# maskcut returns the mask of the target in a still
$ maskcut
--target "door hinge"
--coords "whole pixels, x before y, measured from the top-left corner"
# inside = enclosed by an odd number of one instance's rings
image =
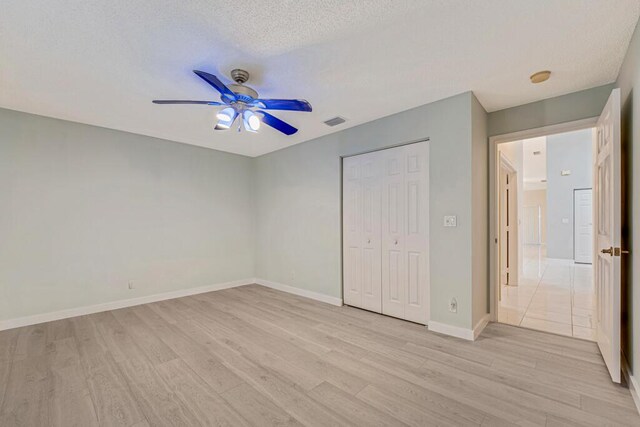
[[[627,250],[622,250],[621,248],[617,247],[615,248],[614,249],[614,256],[621,256],[621,254],[628,254],[631,253]]]

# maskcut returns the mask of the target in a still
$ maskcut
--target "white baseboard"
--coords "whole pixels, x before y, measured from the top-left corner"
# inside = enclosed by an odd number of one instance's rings
[[[468,328],[464,328],[430,320],[428,323],[428,329],[435,332],[460,338],[471,341],[475,340],[474,339],[474,330]]]
[[[120,300],[88,306],[79,307],[58,311],[28,316],[0,321],[0,331],[25,326],[85,315],[128,307],[160,301],[204,293],[246,285],[255,283],[254,278],[240,280],[193,288],[179,290],[139,297],[130,299]]]
[[[640,415],[640,385],[634,375],[631,374],[630,368],[628,362],[624,353],[621,353],[622,359],[622,370],[625,377],[631,394],[637,409]]]
[[[342,306],[344,301],[340,298],[333,297],[323,294],[275,282],[270,281],[263,279],[257,278],[254,279],[254,283],[267,287],[285,292],[315,300],[337,306]]]
[[[480,319],[480,321],[474,326],[473,331],[473,340],[477,339],[484,329],[488,324],[490,320],[490,314],[488,313]]]
[[[443,323],[434,321],[428,321],[428,329],[432,331],[471,341],[475,341],[482,332],[489,322],[490,318],[490,314],[486,313],[474,327],[473,329],[464,328]]]

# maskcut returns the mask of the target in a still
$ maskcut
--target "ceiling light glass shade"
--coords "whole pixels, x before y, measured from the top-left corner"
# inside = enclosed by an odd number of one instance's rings
[[[222,121],[229,121],[235,116],[235,112],[233,108],[229,107],[227,107],[217,113],[217,118]]]
[[[218,112],[216,116],[218,118],[218,122],[215,127],[216,131],[217,130],[229,129],[233,123],[237,115],[237,113],[233,108],[229,107]]]
[[[246,110],[243,114],[244,127],[248,131],[252,132],[256,132],[260,127],[260,120],[258,116],[250,110]]]

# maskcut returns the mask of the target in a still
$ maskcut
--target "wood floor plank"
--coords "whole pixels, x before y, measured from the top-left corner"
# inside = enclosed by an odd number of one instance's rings
[[[0,425],[4,427],[15,426],[37,426],[49,424],[49,407],[47,399],[51,381],[49,366],[45,355],[29,357],[22,353],[22,359],[13,361],[7,383],[5,396],[0,413]]]
[[[347,393],[327,382],[323,382],[308,393],[317,400],[360,426],[377,426],[406,425],[404,422],[377,409],[379,405],[375,404],[371,405]]]
[[[301,422],[307,424],[323,426],[338,425],[354,425],[347,420],[343,418],[328,408],[313,399],[306,394],[304,389],[295,383],[290,381],[267,368],[253,362],[227,344],[223,335],[217,335],[218,329],[210,328],[205,331],[211,335],[218,346],[217,353],[223,359],[225,364],[231,368],[250,385],[268,397]]]
[[[378,408],[405,424],[412,426],[440,425],[444,426],[463,425],[479,425],[477,424],[468,424],[464,423],[460,420],[435,411],[430,411],[426,408],[373,385],[369,385],[357,394],[358,398],[374,407]]]
[[[158,373],[153,365],[146,363],[141,359],[130,359],[116,362],[143,413],[151,425],[158,426],[188,426],[199,425],[198,418],[183,400],[176,395],[164,381]]]
[[[222,396],[227,402],[232,407],[254,426],[266,425],[271,426],[302,426],[304,425],[272,401],[249,385],[245,383],[223,393]]]
[[[118,321],[112,312],[102,312],[90,316],[102,338],[102,341],[106,346],[116,361],[124,361],[132,359],[147,359],[146,355],[133,338]]]
[[[46,332],[47,328],[46,324],[40,324],[19,328],[19,331],[13,357],[14,360],[22,360],[29,357],[38,357],[44,355],[46,351]]]
[[[205,382],[181,360],[176,359],[157,366],[157,371],[171,390],[191,411],[197,417],[199,425],[232,426],[249,426],[248,422],[233,409]]]
[[[612,383],[595,343],[499,324],[489,324],[477,341],[471,342],[431,332],[423,326],[350,307],[337,307],[256,285],[251,285],[41,324],[0,332],[0,426],[64,425],[144,427],[170,425],[306,425],[310,426],[441,425],[483,426],[522,425],[640,425],[640,418],[628,389]]]
[[[104,353],[102,365],[91,368],[85,368],[85,373],[98,420],[101,426],[130,426],[147,421],[122,373],[110,353]]]
[[[87,382],[81,367],[79,359],[77,363],[64,367],[52,369],[51,387],[48,398],[49,410],[49,426],[72,427],[83,427],[98,426],[98,420],[93,403]]]
[[[163,363],[177,358],[177,354],[153,332],[150,327],[145,324],[136,313],[136,307],[111,311],[120,324],[131,336],[138,346],[151,362],[155,364]]]
[[[412,378],[406,379],[388,372],[370,364],[338,352],[331,352],[328,357],[343,366],[351,372],[358,375],[371,384],[396,394],[407,400],[411,401],[436,413],[441,413],[445,416],[453,415],[459,419],[459,423],[465,423],[469,422],[476,425],[480,424],[487,414],[481,409],[477,409],[470,405],[447,396],[431,387],[423,387],[415,382],[423,382],[420,378],[412,382]]]
[[[14,358],[14,354],[20,329],[16,328],[11,330],[4,331],[0,333],[0,410],[2,407],[12,365]]]

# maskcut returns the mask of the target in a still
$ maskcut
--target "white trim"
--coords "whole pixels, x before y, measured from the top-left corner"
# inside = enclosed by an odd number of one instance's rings
[[[490,305],[491,321],[497,321],[498,293],[496,290],[499,285],[499,274],[500,268],[496,240],[499,237],[497,233],[499,226],[498,221],[496,196],[498,193],[498,181],[496,177],[497,165],[499,160],[497,146],[498,144],[532,138],[595,127],[597,123],[598,117],[594,117],[584,119],[504,134],[489,137],[489,211],[490,267]]]
[[[588,128],[596,127],[599,116],[594,117],[556,124],[504,134],[492,136],[489,138],[491,143],[495,143],[495,144],[515,141],[527,139],[580,130]]]
[[[263,279],[255,278],[254,283],[277,290],[300,296],[315,300],[337,306],[342,306],[344,301],[340,298],[334,297],[303,289]]]
[[[490,320],[490,315],[491,314],[487,313],[480,319],[473,329],[473,338],[475,341],[488,324]]]
[[[480,319],[473,329],[464,328],[447,324],[434,321],[429,321],[427,326],[429,330],[435,332],[471,341],[475,341],[490,321],[490,315],[488,312]]]
[[[622,366],[622,371],[624,375],[634,402],[640,415],[640,394],[639,396],[640,389],[640,385],[634,376],[631,374],[629,365],[624,353],[621,352]]]
[[[68,318],[128,307],[160,301],[204,293],[241,286],[255,283],[255,278],[247,279],[193,288],[185,289],[121,300],[87,306],[72,308],[64,310],[10,319],[0,321],[0,331],[10,329]]]
[[[427,327],[431,331],[471,341],[475,340],[474,339],[474,330],[451,325],[430,320]]]

